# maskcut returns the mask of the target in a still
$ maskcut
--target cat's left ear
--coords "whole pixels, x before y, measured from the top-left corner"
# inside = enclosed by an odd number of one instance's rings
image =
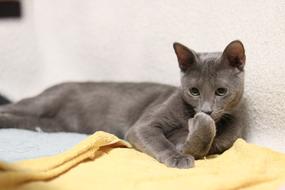
[[[237,40],[235,40],[228,44],[223,53],[223,58],[227,59],[227,60],[232,67],[236,67],[237,68],[241,71],[243,70],[245,63],[246,59],[244,46],[243,45],[241,41]]]
[[[195,56],[195,52],[192,50],[191,50],[185,46],[177,42],[176,41],[173,45],[173,47],[175,51],[179,64],[179,66],[182,72],[186,72],[195,62],[196,60]]]

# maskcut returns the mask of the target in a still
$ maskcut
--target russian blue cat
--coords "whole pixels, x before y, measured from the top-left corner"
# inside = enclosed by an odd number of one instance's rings
[[[151,83],[125,83],[103,82],[65,83],[51,87],[35,97],[24,99],[18,102],[0,106],[0,128],[20,128],[34,130],[39,127],[45,132],[57,132],[61,131],[91,134],[100,130],[114,134],[128,141],[137,149],[150,155],[159,161],[170,167],[187,168],[194,166],[194,158],[198,159],[210,154],[221,153],[232,146],[233,142],[242,135],[242,126],[239,116],[239,106],[242,98],[244,87],[244,79],[245,51],[242,42],[236,40],[227,45],[223,52],[211,53],[198,53],[179,43],[173,44],[181,74],[181,85],[177,87],[168,85]]]

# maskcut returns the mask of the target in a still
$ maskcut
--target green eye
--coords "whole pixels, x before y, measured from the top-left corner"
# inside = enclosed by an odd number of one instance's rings
[[[227,93],[227,89],[225,88],[218,88],[215,92],[216,95],[219,96],[223,96]]]
[[[195,88],[190,88],[190,90],[189,91],[192,96],[199,96],[200,94],[199,89]]]

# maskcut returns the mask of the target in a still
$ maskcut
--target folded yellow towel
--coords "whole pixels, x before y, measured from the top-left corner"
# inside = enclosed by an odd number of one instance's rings
[[[79,190],[110,189],[137,190],[144,189],[148,190],[155,189],[171,190],[175,189],[184,190],[232,190],[236,189],[255,190],[285,189],[285,154],[279,153],[247,143],[240,139],[236,141],[233,147],[221,155],[211,159],[200,160],[196,162],[196,167],[191,169],[182,169],[168,168],[154,159],[147,155],[131,148],[129,144],[108,133],[102,132],[97,132],[70,150],[58,155],[10,164],[0,162],[0,189],[5,190],[9,189],[30,190]]]

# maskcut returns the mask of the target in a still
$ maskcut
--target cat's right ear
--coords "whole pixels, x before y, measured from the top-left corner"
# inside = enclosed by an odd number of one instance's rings
[[[229,44],[228,44],[223,53],[223,57],[226,58],[231,66],[237,68],[242,72],[245,64],[246,59],[244,46],[241,41],[237,40],[234,41],[233,41]]]
[[[175,51],[179,64],[179,66],[182,72],[186,72],[191,66],[195,61],[195,53],[191,50],[185,46],[177,42],[176,41],[173,45],[173,47]]]

